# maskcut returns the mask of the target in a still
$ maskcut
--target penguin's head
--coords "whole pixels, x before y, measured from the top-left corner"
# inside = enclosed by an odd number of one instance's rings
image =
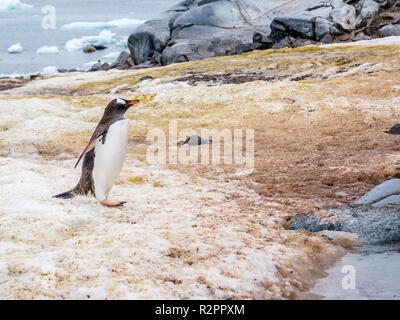
[[[136,99],[134,100],[127,100],[119,98],[117,99],[113,99],[107,106],[104,112],[104,115],[108,118],[114,118],[116,119],[123,118],[126,111],[131,107],[139,102],[140,101]]]

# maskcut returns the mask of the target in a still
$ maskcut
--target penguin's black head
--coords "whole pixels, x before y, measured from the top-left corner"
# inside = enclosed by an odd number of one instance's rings
[[[128,100],[117,98],[119,99],[113,99],[107,106],[104,112],[104,116],[108,118],[115,119],[121,119],[123,118],[126,111],[131,107],[139,102],[140,101],[136,99],[134,100]]]

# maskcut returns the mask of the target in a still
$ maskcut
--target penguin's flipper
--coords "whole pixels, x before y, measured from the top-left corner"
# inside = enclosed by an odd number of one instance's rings
[[[101,132],[97,135],[91,138],[91,139],[86,147],[83,151],[79,158],[74,167],[74,169],[76,168],[80,161],[86,153],[93,149],[98,141],[103,140],[103,144],[104,142],[104,136],[107,132],[108,131],[108,127]]]

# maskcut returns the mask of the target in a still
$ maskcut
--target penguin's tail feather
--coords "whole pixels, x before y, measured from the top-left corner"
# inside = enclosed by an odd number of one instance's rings
[[[55,198],[70,199],[76,196],[77,194],[74,189],[67,191],[63,193],[53,196],[53,198]]]

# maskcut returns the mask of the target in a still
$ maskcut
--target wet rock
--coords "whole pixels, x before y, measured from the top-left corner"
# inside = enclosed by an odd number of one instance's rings
[[[211,140],[207,140],[197,135],[193,135],[189,137],[184,141],[180,142],[178,142],[178,145],[183,145],[187,144],[190,146],[194,146],[206,144],[210,144],[212,143]]]
[[[379,34],[381,37],[394,36],[399,36],[400,34],[400,25],[388,25],[381,27],[379,30]]]
[[[56,70],[60,73],[65,73],[69,72],[68,69],[62,68],[60,68]]]
[[[343,7],[332,10],[331,15],[332,22],[339,28],[346,31],[350,31],[355,29],[356,27],[356,11],[354,7],[350,5],[344,5]]]
[[[388,131],[385,131],[386,133],[391,134],[397,135],[400,134],[400,124],[395,124],[395,125],[391,127]]]
[[[87,45],[83,48],[83,52],[85,53],[89,53],[97,51],[95,50],[97,49],[93,46],[91,45]]]
[[[342,206],[333,208],[327,208],[315,213],[304,213],[296,215],[292,220],[289,229],[294,230],[305,229],[311,232],[319,232],[327,230],[348,232],[357,234],[360,239],[366,244],[373,244],[395,242],[400,241],[400,210],[389,206],[378,208],[370,206],[359,206],[355,207],[349,206]]]
[[[356,27],[359,28],[368,25],[373,22],[373,21],[376,17],[379,11],[379,4],[376,2],[372,0],[362,0],[357,3],[356,7],[358,15],[356,21]]]

